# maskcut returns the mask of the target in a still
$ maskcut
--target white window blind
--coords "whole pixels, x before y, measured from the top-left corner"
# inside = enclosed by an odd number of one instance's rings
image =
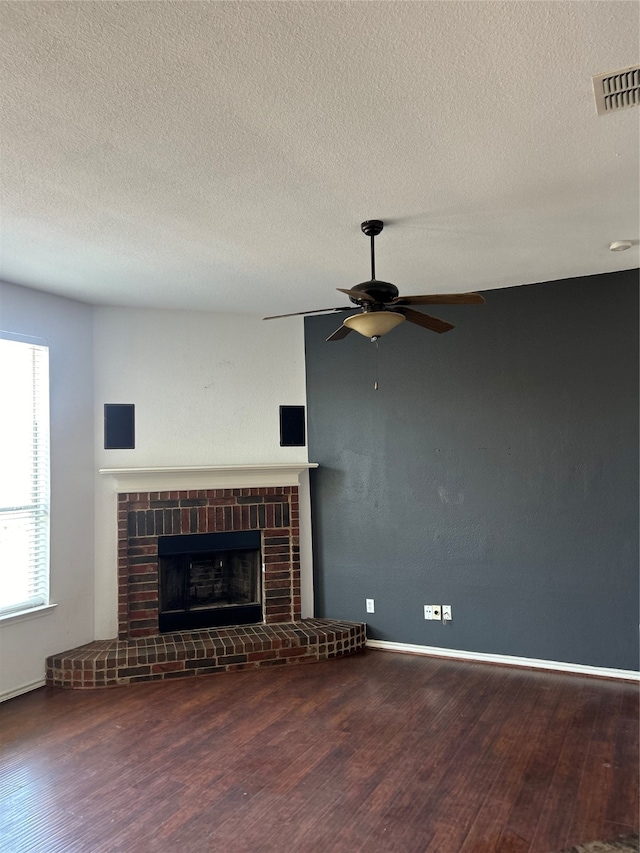
[[[44,343],[0,332],[0,617],[49,603],[49,386],[48,348]]]

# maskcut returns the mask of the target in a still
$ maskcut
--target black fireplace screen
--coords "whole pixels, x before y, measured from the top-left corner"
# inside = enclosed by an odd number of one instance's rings
[[[200,534],[160,537],[158,544],[159,566],[159,619],[161,632],[219,626],[248,624],[262,621],[260,531],[234,533]]]

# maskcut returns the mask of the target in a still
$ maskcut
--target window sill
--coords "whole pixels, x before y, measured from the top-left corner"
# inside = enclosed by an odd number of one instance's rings
[[[0,616],[0,627],[6,624],[24,621],[39,617],[53,611],[57,606],[57,604],[49,604],[10,614]]]

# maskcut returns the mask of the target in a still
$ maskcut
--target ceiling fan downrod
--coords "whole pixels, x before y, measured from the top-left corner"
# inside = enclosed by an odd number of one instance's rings
[[[375,248],[374,241],[376,236],[383,230],[384,224],[381,220],[369,220],[361,223],[361,229],[365,235],[370,237],[371,261],[371,280],[375,281]]]

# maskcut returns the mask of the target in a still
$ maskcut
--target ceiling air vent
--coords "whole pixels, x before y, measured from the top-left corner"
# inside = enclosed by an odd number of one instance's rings
[[[598,115],[603,115],[626,108],[640,105],[640,66],[634,66],[615,72],[593,76],[592,79]]]

